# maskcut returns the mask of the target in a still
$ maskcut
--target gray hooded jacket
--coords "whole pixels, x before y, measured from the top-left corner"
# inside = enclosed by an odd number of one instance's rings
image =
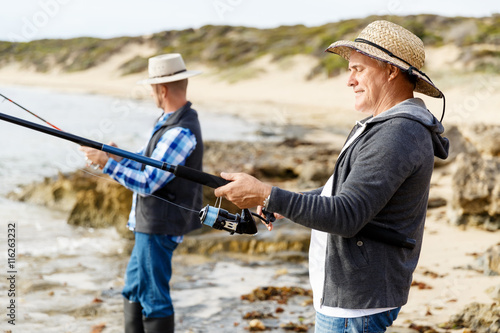
[[[333,176],[333,192],[331,197],[320,196],[322,188],[303,194],[293,193],[274,187],[269,202],[268,209],[284,216],[297,223],[329,234],[326,251],[324,296],[322,294],[322,305],[351,309],[365,309],[403,306],[407,301],[413,272],[416,267],[421,247],[431,177],[435,156],[445,159],[448,153],[449,141],[441,136],[444,130],[441,124],[426,108],[422,100],[413,98],[399,104],[370,120],[364,131],[337,159]],[[395,230],[417,240],[417,246],[412,250],[382,243],[356,234],[368,223]],[[349,137],[357,130],[356,126]]]

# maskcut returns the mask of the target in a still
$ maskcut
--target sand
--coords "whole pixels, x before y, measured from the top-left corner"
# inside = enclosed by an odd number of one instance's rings
[[[266,56],[243,68],[221,71],[194,64],[188,64],[188,68],[204,70],[204,75],[190,79],[190,100],[215,112],[237,115],[247,120],[263,123],[300,125],[317,129],[307,140],[328,141],[340,144],[344,136],[328,132],[333,128],[350,128],[355,121],[366,116],[352,110],[354,98],[351,88],[346,87],[347,73],[334,78],[319,77],[309,81],[304,78],[318,61],[308,56],[296,56],[280,62],[272,62]],[[415,281],[424,283],[433,289],[412,288],[408,304],[404,307],[395,325],[407,326],[409,322],[432,325],[443,323],[471,302],[493,303],[486,290],[490,287],[500,285],[500,276],[488,277],[479,272],[464,269],[474,261],[473,253],[480,253],[499,242],[499,234],[472,228],[463,229],[449,224],[445,207],[429,210],[420,262],[414,276]],[[444,124],[462,126],[478,123],[500,124],[497,107],[500,103],[500,78],[491,75],[475,74],[464,74],[456,61],[459,53],[456,48],[448,46],[443,48],[428,50],[426,70],[436,84],[444,91],[447,98],[447,114]],[[116,69],[121,63],[137,54],[148,55],[153,51],[143,48],[130,48],[124,53],[113,56],[107,63],[87,71],[68,74],[56,70],[43,74],[11,64],[0,68],[0,85],[21,85],[38,86],[61,91],[103,94],[121,97],[149,98],[148,88],[136,85],[136,81],[145,77],[145,73],[120,77]],[[437,169],[432,180],[431,195],[438,194],[451,201],[451,167]],[[423,97],[429,107],[438,118],[441,114],[442,100]],[[254,77],[237,80],[249,75]]]

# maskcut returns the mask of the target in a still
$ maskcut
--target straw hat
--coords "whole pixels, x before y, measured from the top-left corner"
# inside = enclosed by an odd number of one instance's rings
[[[427,75],[420,70],[424,64],[425,56],[424,45],[421,39],[411,32],[404,28],[391,22],[381,20],[373,22],[366,27],[354,41],[337,41],[329,46],[326,51],[337,54],[349,61],[351,51],[355,50],[369,57],[389,63],[417,77],[416,86],[414,90],[432,97],[443,97],[442,92],[435,86]]]
[[[148,59],[148,66],[149,78],[138,82],[138,84],[157,84],[178,81],[197,75],[202,73],[199,71],[188,71],[183,60],[181,55],[176,53],[171,54],[166,54],[153,57]]]

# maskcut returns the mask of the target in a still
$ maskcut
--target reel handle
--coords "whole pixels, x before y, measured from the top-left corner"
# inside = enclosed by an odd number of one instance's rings
[[[266,211],[267,210],[262,209],[262,213],[264,214],[265,218],[266,219],[262,221],[264,221],[266,225],[269,225],[269,223],[273,223],[276,219],[274,215],[274,213]]]

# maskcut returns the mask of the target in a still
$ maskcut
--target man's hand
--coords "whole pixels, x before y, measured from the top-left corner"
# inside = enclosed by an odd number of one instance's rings
[[[118,162],[122,160],[122,157],[104,152],[103,151],[88,147],[84,146],[80,146],[79,150],[83,151],[87,160],[90,161],[90,165],[95,165],[99,167],[101,169],[103,169],[107,162],[110,157]],[[117,148],[117,145],[113,142],[111,142],[107,145],[112,146]]]
[[[263,207],[259,205],[258,207],[257,205],[257,214],[258,214],[264,218],[266,218],[266,216],[262,213]],[[272,231],[273,227],[273,226],[272,222],[267,223],[263,221],[260,221],[266,226],[269,231]],[[274,216],[276,220],[285,218],[285,217],[277,213],[273,213]]]
[[[117,155],[111,154],[108,155],[108,156],[118,162],[120,162],[123,158]],[[118,148],[118,147],[115,143],[111,141],[108,145],[113,147]]]
[[[93,148],[82,146],[79,149],[84,152],[87,160],[91,162],[91,165],[97,165],[101,170],[105,166],[109,158],[107,153],[104,152]]]
[[[271,194],[272,186],[259,181],[258,179],[247,174],[241,173],[226,173],[222,172],[221,177],[232,182],[228,184],[218,188],[214,192],[217,197],[224,197],[233,203],[241,209],[254,207],[263,204],[264,200]]]

